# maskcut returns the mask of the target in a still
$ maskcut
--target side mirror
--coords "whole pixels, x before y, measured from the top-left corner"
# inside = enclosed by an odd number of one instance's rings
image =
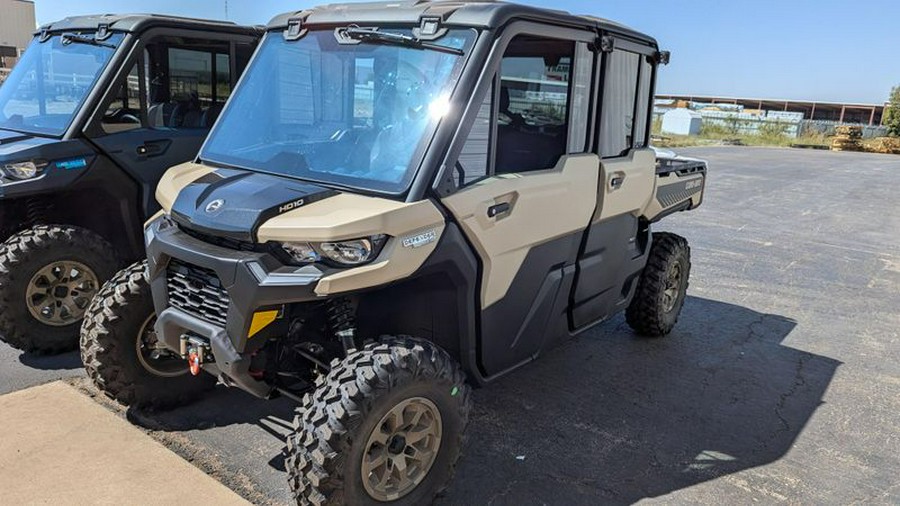
[[[671,55],[670,51],[659,51],[657,54],[657,62],[662,65],[668,65],[670,61],[670,57]]]

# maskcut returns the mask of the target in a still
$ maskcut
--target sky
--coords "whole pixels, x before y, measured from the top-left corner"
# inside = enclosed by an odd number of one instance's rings
[[[662,48],[672,51],[672,61],[660,74],[657,92],[663,94],[683,94],[802,100],[874,103],[885,102],[892,87],[900,84],[900,0],[689,0],[517,0],[523,3],[609,18],[654,36]],[[151,12],[229,20],[247,24],[264,24],[278,13],[300,10],[329,0],[106,0],[35,0],[38,24],[43,24],[75,14]]]

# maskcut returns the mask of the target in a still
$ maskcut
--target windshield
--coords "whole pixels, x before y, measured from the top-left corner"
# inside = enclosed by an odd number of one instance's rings
[[[72,34],[55,35],[43,43],[35,38],[0,89],[0,128],[59,137],[65,132],[74,116],[122,39],[124,34],[114,34],[101,43],[93,42],[93,34]]]
[[[410,30],[390,30],[408,36],[401,41],[371,37],[366,40],[338,43],[334,30],[311,31],[298,41],[286,41],[280,33],[268,34],[199,156],[205,161],[290,176],[308,180],[383,192],[399,193],[405,190],[413,177],[417,159],[430,138],[439,118],[447,108],[449,95],[458,77],[464,52],[470,48],[475,36],[474,29],[451,30],[434,43],[443,48],[426,47],[411,40]]]

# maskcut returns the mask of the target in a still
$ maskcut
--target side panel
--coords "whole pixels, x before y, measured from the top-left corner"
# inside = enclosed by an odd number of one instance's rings
[[[572,328],[577,329],[603,319],[625,308],[633,292],[636,280],[645,263],[648,246],[648,232],[641,229],[640,214],[653,197],[656,176],[655,169],[656,158],[653,149],[637,149],[622,157],[603,160],[601,167],[601,187],[599,191],[599,204],[594,213],[580,253],[570,316]]]
[[[192,159],[197,153],[209,130],[205,129],[168,130],[143,128],[137,130],[108,135],[94,139],[94,143],[108,155],[120,167],[140,183],[142,189],[141,204],[140,208],[146,218],[160,209],[152,194],[162,175],[169,167]]]
[[[508,174],[492,177],[443,199],[478,254],[482,267],[480,286],[482,362],[486,375],[493,375],[529,359],[539,351],[544,340],[547,321],[558,298],[568,298],[568,290],[564,289],[565,268],[574,264],[583,232],[589,223],[596,207],[599,159],[595,154],[562,157],[555,169],[518,174]]]
[[[571,318],[573,328],[579,328],[605,318],[625,308],[635,287],[636,281],[645,264],[649,238],[647,229],[641,230],[639,219],[631,213],[627,213],[594,223],[589,228],[585,238],[583,252],[578,261],[578,276],[574,291]]]
[[[655,152],[651,149],[632,150],[629,155],[619,158],[602,160],[601,169],[601,176],[604,186],[600,199],[600,206],[592,221],[597,222],[619,215],[627,213],[638,213],[648,204],[652,197],[656,178],[655,168],[656,159]]]

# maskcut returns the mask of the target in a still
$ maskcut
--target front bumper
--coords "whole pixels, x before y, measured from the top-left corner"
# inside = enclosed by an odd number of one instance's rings
[[[264,396],[268,393],[268,387],[249,376],[250,352],[260,347],[263,342],[250,342],[248,335],[253,315],[260,308],[278,308],[286,304],[322,300],[314,291],[319,280],[328,274],[328,269],[317,265],[298,266],[286,265],[267,252],[235,250],[206,242],[187,234],[165,216],[152,220],[145,230],[150,282],[155,309],[158,317],[155,327],[158,339],[172,350],[179,351],[181,338],[185,333],[208,339],[215,361],[204,365],[204,369],[216,375],[224,374],[235,383],[254,394]],[[213,273],[218,280],[220,290],[227,294],[227,308],[224,317],[211,318],[208,311],[194,311],[173,305],[170,299],[170,266],[175,264]],[[195,293],[200,294],[204,286],[198,281],[190,281],[197,284]],[[196,297],[198,308],[205,304],[201,296]],[[225,305],[225,299],[217,299],[216,304]],[[261,341],[265,339],[253,336]]]

